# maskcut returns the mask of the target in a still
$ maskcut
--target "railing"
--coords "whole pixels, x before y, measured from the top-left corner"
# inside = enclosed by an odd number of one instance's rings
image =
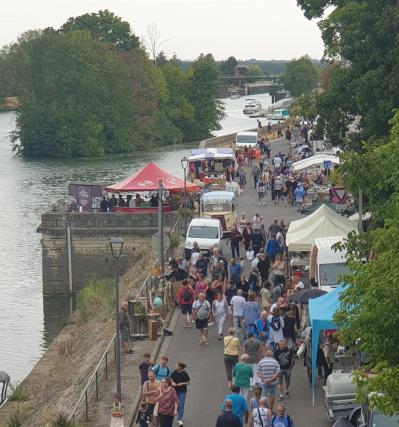
[[[115,346],[115,338],[116,334],[114,334],[96,367],[94,371],[81,394],[79,399],[68,418],[69,421],[74,420],[78,414],[78,410],[84,400],[85,408],[84,412],[86,421],[89,419],[89,401],[94,390],[97,403],[99,400],[99,383],[103,373],[105,374],[105,379],[108,379],[108,366],[110,361],[115,360],[116,347]],[[149,297],[149,287],[151,280],[151,274],[149,273],[138,290],[134,299],[136,301],[143,295]],[[171,235],[177,232],[181,226],[181,218],[180,215],[171,231]],[[157,258],[153,266],[156,267],[158,263],[158,259]],[[111,353],[111,359],[109,354],[112,347],[113,349],[113,354]]]
[[[106,349],[97,365],[95,370],[88,382],[82,393],[71,414],[68,419],[74,421],[79,407],[84,400],[85,404],[85,419],[88,420],[89,418],[89,399],[91,395],[90,390],[94,382],[95,386],[95,391],[96,401],[100,400],[99,399],[99,382],[101,374],[100,370],[104,369],[105,379],[108,379],[108,366],[109,358],[108,354],[112,346],[113,348],[113,360],[115,360],[116,347],[115,346],[115,338],[116,334],[114,334]]]

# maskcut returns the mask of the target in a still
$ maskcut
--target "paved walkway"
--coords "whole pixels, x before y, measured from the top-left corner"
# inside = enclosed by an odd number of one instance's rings
[[[191,381],[186,402],[185,426],[199,426],[214,427],[219,411],[219,407],[227,391],[223,357],[223,344],[217,340],[217,332],[214,326],[209,329],[209,346],[199,346],[197,334],[195,329],[190,330],[183,327],[183,319],[181,314],[177,309],[171,322],[170,328],[175,332],[173,336],[166,338],[159,354],[166,354],[169,358],[169,367],[174,367],[175,362],[182,361],[187,364],[187,370],[191,377]],[[293,416],[296,427],[307,427],[311,425],[322,427],[330,426],[323,405],[323,394],[320,383],[318,384],[315,407],[312,406],[311,390],[307,384],[306,373],[303,364],[303,360],[296,360],[292,378],[291,397],[285,401],[288,413]],[[276,219],[283,219],[287,222],[302,217],[293,207],[286,208],[282,205],[276,205],[270,200],[270,192],[267,197],[267,206],[258,207],[257,196],[248,172],[247,177],[248,186],[241,196],[238,207],[239,215],[244,212],[250,219],[257,211],[261,214],[267,227]],[[272,156],[279,151],[288,151],[288,145],[283,139],[273,143]],[[230,257],[230,248],[225,241],[224,254]]]

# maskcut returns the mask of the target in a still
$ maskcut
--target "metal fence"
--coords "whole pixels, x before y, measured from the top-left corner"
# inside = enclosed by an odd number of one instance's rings
[[[89,420],[89,409],[90,399],[94,396],[97,403],[100,398],[100,386],[103,379],[108,380],[109,365],[115,366],[115,355],[116,351],[115,342],[115,338],[116,334],[115,333],[108,344],[106,349],[102,355],[93,373],[90,377],[77,402],[68,418],[69,421],[78,419],[84,415],[86,420]],[[140,297],[147,296],[145,297],[150,298],[152,282],[151,272],[149,273],[136,293],[136,295],[133,299],[134,301],[138,301]],[[171,231],[171,235],[175,235],[181,231],[182,223],[180,215]],[[156,259],[153,268],[158,265],[158,259]]]

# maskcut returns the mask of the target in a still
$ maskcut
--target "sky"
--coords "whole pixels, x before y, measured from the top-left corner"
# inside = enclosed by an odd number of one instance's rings
[[[225,59],[229,56],[234,56],[239,59],[292,59],[307,54],[314,58],[320,59],[323,54],[323,44],[316,21],[307,21],[295,0],[3,0],[1,5],[0,22],[0,46],[15,41],[18,36],[26,30],[50,27],[59,28],[69,17],[98,11],[102,9],[108,9],[130,23],[134,33],[146,43],[148,25],[155,23],[160,33],[160,38],[163,42],[161,48],[169,56],[175,53],[181,59],[194,59],[201,53],[212,53],[217,60]]]

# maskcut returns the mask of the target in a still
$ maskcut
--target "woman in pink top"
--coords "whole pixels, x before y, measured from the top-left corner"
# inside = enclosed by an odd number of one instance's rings
[[[202,293],[206,294],[206,292],[208,288],[207,282],[204,279],[202,274],[199,274],[198,276],[198,280],[195,285],[195,297],[197,298],[200,293]]]

